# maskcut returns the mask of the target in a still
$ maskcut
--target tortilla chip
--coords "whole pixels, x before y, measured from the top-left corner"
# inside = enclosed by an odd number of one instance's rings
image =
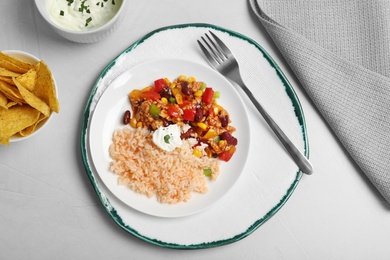
[[[0,144],[4,144],[8,145],[10,137],[35,123],[39,118],[39,111],[26,105],[22,106],[14,106],[6,110],[0,110]]]
[[[9,83],[7,84],[11,84],[14,85],[12,77],[0,76],[0,81],[3,81]],[[18,75],[20,75],[19,73]]]
[[[8,103],[8,99],[1,91],[0,94],[0,109],[8,109],[7,104]]]
[[[18,73],[25,73],[29,70],[27,70],[12,63],[8,61],[4,60],[0,60],[0,67],[4,68],[11,71]]]
[[[29,135],[33,133],[35,130],[38,124],[44,120],[48,119],[47,118],[46,116],[41,113],[40,114],[38,120],[33,124],[32,125],[27,127],[19,132],[20,135],[24,137]]]
[[[21,75],[22,74],[18,73],[8,70],[4,68],[0,67],[0,76],[7,77],[17,77]]]
[[[50,108],[45,102],[35,95],[22,86],[14,77],[14,82],[21,95],[27,104],[36,109],[42,113],[46,116],[50,116]]]
[[[9,99],[21,105],[23,103],[25,103],[23,98],[19,91],[15,86],[3,81],[0,81],[0,92],[1,92]]]
[[[52,74],[47,66],[44,61],[40,61],[37,65],[37,72],[36,79],[35,88],[33,91],[34,94],[46,102],[53,111],[57,113],[59,112],[59,104]]]
[[[0,66],[6,69],[10,70],[14,72],[20,73],[24,73],[34,68],[34,65],[33,65],[29,63],[13,57],[2,52],[0,52]],[[4,64],[3,67],[1,64]]]
[[[13,101],[11,101],[7,103],[6,106],[8,108],[9,108],[15,105],[17,105],[19,104]]]
[[[30,91],[32,91],[34,90],[36,75],[37,74],[35,70],[33,69],[32,69],[27,72],[15,78],[23,87]]]

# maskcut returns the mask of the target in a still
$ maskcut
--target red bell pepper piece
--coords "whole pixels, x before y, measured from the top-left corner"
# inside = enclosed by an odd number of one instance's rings
[[[207,87],[204,92],[202,97],[202,101],[207,104],[211,104],[213,100],[214,96],[214,90],[211,88]]]
[[[155,90],[157,93],[161,92],[163,88],[167,86],[165,81],[164,78],[162,78],[155,80],[154,83]]]
[[[184,110],[183,119],[186,120],[190,121],[194,121],[196,112],[196,109],[194,108],[190,108],[192,109],[186,109]]]
[[[236,150],[236,148],[237,147],[233,146],[229,149],[230,150],[224,151],[218,155],[218,158],[221,160],[228,162],[232,157]]]
[[[176,117],[175,118],[179,117],[180,113],[180,109],[176,106],[173,104],[169,104],[168,109],[168,115],[172,117]]]
[[[149,100],[157,100],[161,98],[160,94],[155,91],[156,90],[152,88],[152,89],[149,90],[145,92],[142,92],[141,97],[142,98],[147,100],[151,99]]]
[[[191,105],[191,101],[185,100],[183,100],[182,104],[179,104],[179,107],[182,108],[186,107],[190,105]]]

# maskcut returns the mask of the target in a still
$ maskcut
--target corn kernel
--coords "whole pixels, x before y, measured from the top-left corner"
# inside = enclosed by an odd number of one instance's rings
[[[207,130],[207,124],[200,122],[198,122],[197,125],[199,127],[203,130]]]
[[[176,83],[172,83],[168,86],[172,89],[176,87]]]
[[[218,107],[214,107],[214,111],[213,111],[215,115],[218,115],[219,111],[219,108]]]
[[[164,97],[162,97],[161,100],[163,104],[168,104],[168,99]]]
[[[196,78],[192,76],[190,77],[189,77],[187,81],[190,83],[197,81],[196,80]]]
[[[200,149],[195,148],[193,151],[193,154],[197,157],[201,157],[202,155],[202,151],[198,150]]]
[[[180,75],[178,79],[180,81],[187,81],[187,76],[183,75]]]
[[[227,141],[225,140],[219,140],[218,145],[220,148],[225,147],[227,145]]]
[[[133,118],[130,119],[130,125],[134,128],[136,128],[137,123],[137,119],[133,117]]]
[[[142,122],[139,122],[135,125],[138,127],[142,127],[143,123],[142,125]]]
[[[194,94],[196,97],[199,97],[203,95],[203,91],[201,90],[196,91]]]

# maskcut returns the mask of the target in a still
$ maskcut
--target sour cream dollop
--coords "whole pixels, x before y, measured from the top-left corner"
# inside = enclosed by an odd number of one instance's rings
[[[176,148],[181,146],[182,145],[182,141],[180,137],[181,133],[181,128],[177,125],[170,125],[167,127],[160,127],[156,130],[154,131],[153,136],[153,142],[160,148],[166,151],[172,151]]]
[[[110,20],[117,12],[122,4],[122,0],[110,0],[106,1],[100,0],[46,0],[46,6],[52,20],[62,28],[74,31],[88,31],[100,27]]]

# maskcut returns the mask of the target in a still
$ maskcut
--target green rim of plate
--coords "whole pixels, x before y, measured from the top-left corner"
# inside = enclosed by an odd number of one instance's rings
[[[90,107],[97,90],[99,80],[104,77],[109,70],[115,65],[116,61],[120,56],[130,52],[153,35],[160,32],[173,29],[181,29],[190,27],[209,28],[227,33],[231,36],[246,41],[256,47],[262,53],[264,57],[275,70],[278,76],[285,88],[286,93],[290,99],[294,108],[297,119],[301,127],[304,144],[304,155],[309,158],[309,149],[306,126],[304,115],[300,102],[294,90],[286,77],[280,68],[269,54],[257,43],[251,39],[241,34],[215,25],[202,23],[195,23],[193,24],[182,24],[160,28],[148,33],[130,46],[107,65],[98,78],[92,90],[85,109],[82,122],[81,137],[81,153],[84,166],[88,176],[103,206],[110,216],[122,229],[136,237],[146,242],[163,247],[177,249],[202,249],[222,246],[236,242],[248,236],[278,212],[278,211],[288,200],[297,186],[302,176],[302,172],[298,169],[294,180],[278,204],[273,207],[269,212],[249,226],[245,232],[236,235],[230,238],[211,242],[196,244],[185,245],[165,242],[147,237],[141,234],[136,230],[126,224],[106,197],[99,189],[87,158],[87,142],[86,137],[91,114]]]

